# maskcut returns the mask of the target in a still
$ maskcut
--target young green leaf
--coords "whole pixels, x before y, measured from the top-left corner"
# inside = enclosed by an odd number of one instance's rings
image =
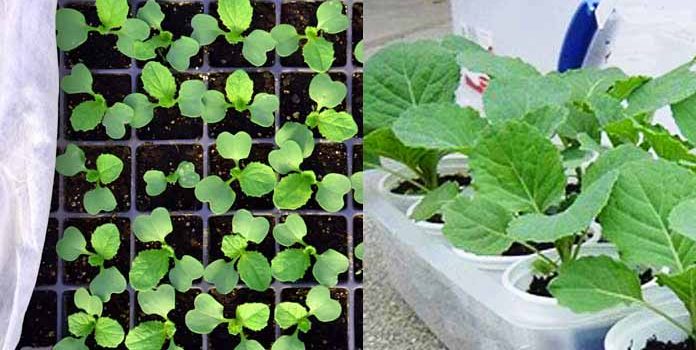
[[[60,258],[66,261],[75,261],[80,255],[88,253],[86,246],[86,240],[80,230],[72,226],[66,228],[61,239],[57,242],[56,250]]]
[[[295,210],[305,205],[312,195],[312,187],[316,182],[316,178],[313,172],[310,171],[306,171],[301,173],[293,173],[282,178],[276,186],[273,195],[273,201],[276,207],[283,209]]]
[[[224,25],[236,36],[238,36],[248,29],[251,24],[253,13],[253,8],[249,0],[220,0],[218,4],[218,13]]]
[[[147,290],[138,292],[137,299],[141,309],[145,314],[152,315],[158,315],[167,320],[169,312],[175,308],[175,291],[173,287],[167,284],[162,284],[154,290]]]
[[[58,48],[63,51],[70,51],[80,46],[87,40],[90,29],[83,14],[75,9],[61,8],[56,13],[56,26],[57,36],[56,36]]]
[[[259,67],[265,65],[267,58],[267,53],[275,48],[275,41],[269,32],[260,29],[256,29],[249,34],[244,40],[243,44],[242,53],[245,59],[255,66]]]
[[[288,140],[281,144],[279,149],[271,151],[268,156],[269,163],[273,168],[276,171],[280,174],[286,174],[292,172],[296,172],[300,171],[300,166],[304,160],[303,155],[303,151],[297,143],[291,140]]]
[[[216,147],[218,152],[223,158],[236,160],[234,161],[237,162],[248,157],[252,146],[252,140],[250,135],[245,132],[241,131],[235,134],[232,134],[228,132],[223,132],[216,138]]]
[[[660,285],[669,288],[683,303],[692,318],[696,315],[696,266],[690,266],[687,270],[681,273],[672,275],[660,274],[657,275],[657,280]]]
[[[200,180],[200,175],[196,171],[195,166],[193,163],[186,161],[182,161],[178,166],[175,173],[178,177],[178,184],[183,188],[194,188]]]
[[[170,48],[167,53],[166,59],[173,68],[180,72],[182,72],[188,69],[190,65],[190,59],[198,53],[200,49],[199,43],[195,40],[187,36],[183,36],[172,43]]]
[[[317,125],[320,132],[326,139],[335,142],[342,142],[355,136],[358,131],[358,127],[351,115],[346,112],[338,112],[330,109],[322,111],[318,116]]]
[[[331,67],[335,59],[334,56],[334,51],[333,44],[322,37],[318,37],[314,38],[308,39],[302,49],[302,53],[306,64],[314,71],[320,73],[327,72]]]
[[[134,221],[133,228],[135,236],[142,242],[164,242],[167,235],[173,231],[173,228],[169,212],[164,208],[161,207],[154,209],[150,215],[145,214],[143,215],[139,215]]]
[[[607,173],[620,168],[625,164],[634,161],[651,159],[650,154],[632,145],[621,145],[605,152],[601,155],[588,167],[586,172],[583,177],[582,185],[583,191]]]
[[[65,337],[54,346],[53,349],[58,350],[90,350],[85,344],[86,338],[81,338]]]
[[[354,250],[354,254],[355,258],[360,259],[358,260],[363,260],[364,256],[364,246],[363,241],[356,246]]]
[[[315,142],[312,132],[306,125],[294,122],[288,122],[283,124],[281,128],[276,132],[275,139],[275,143],[281,147],[288,141],[293,141],[300,146],[304,158],[308,157],[313,153]]]
[[[72,110],[70,118],[71,127],[76,131],[88,131],[97,127],[102,121],[104,115],[107,111],[107,106],[105,101],[102,99],[96,98],[98,99],[83,102],[78,105]]]
[[[343,3],[338,0],[330,0],[321,4],[317,10],[316,17],[317,15],[317,28],[329,34],[336,34],[345,31],[350,24],[347,16],[343,14]]]
[[[231,259],[235,260],[241,256],[245,251],[248,246],[248,241],[243,237],[239,235],[226,235],[223,239],[221,249],[225,256]]]
[[[165,17],[164,13],[163,13],[159,4],[154,0],[148,0],[145,5],[140,8],[137,13],[137,18],[138,18],[148,23],[153,29],[161,30],[161,24]]]
[[[232,221],[232,228],[233,232],[241,235],[248,240],[257,244],[259,244],[265,239],[270,227],[269,221],[264,217],[255,217],[247,210],[243,209],[237,211],[234,215]]]
[[[277,339],[272,346],[272,350],[305,350],[305,345],[298,337],[297,333],[295,333],[291,335],[284,335]]]
[[[276,175],[271,167],[259,162],[251,162],[242,171],[238,177],[241,190],[246,194],[253,197],[260,197],[271,192],[274,188],[277,181]]]
[[[73,176],[88,169],[85,167],[86,157],[83,151],[77,146],[73,144],[68,144],[65,149],[64,153],[56,158],[56,171],[62,175],[67,176]]]
[[[363,204],[363,172],[361,171],[353,174],[350,178],[351,182],[351,186],[353,190],[354,194],[353,193],[354,199],[357,203]]]
[[[169,261],[170,257],[168,252],[162,249],[152,249],[141,251],[132,262],[131,269],[129,273],[129,281],[134,290],[140,291],[149,290],[155,287],[169,270]]]
[[[426,194],[412,212],[411,217],[413,220],[420,221],[426,220],[432,217],[440,211],[444,205],[454,200],[459,193],[459,187],[456,182],[448,181],[436,189]]]
[[[83,200],[83,204],[86,211],[91,215],[95,215],[102,211],[107,212],[113,211],[116,208],[117,204],[116,200],[111,190],[105,187],[99,187],[85,193]]]
[[[203,106],[202,114],[201,116],[204,121],[208,123],[217,123],[225,118],[228,106],[224,96],[220,91],[211,90],[204,93],[202,100]]]
[[[142,70],[141,80],[142,80],[144,89],[148,92],[148,94],[158,100],[160,105],[166,108],[172,107],[176,102],[175,98],[176,92],[176,82],[171,72],[163,65],[157,62],[148,62]]]
[[[692,144],[696,142],[696,94],[688,98],[671,106],[672,113],[675,121],[681,132]]]
[[[201,294],[196,297],[194,303],[195,309],[187,312],[185,318],[185,322],[188,328],[193,332],[199,334],[208,334],[214,330],[218,325],[226,320],[223,314],[223,306],[211,296],[207,294]]]
[[[443,233],[453,246],[475,254],[486,255],[497,255],[508,249],[514,243],[507,235],[507,225],[513,218],[512,213],[497,203],[483,196],[476,194],[473,199],[466,196],[460,196],[443,208],[445,222]]]
[[[175,260],[175,266],[169,272],[169,279],[176,290],[183,293],[187,291],[191,288],[193,281],[202,277],[204,273],[204,268],[201,262],[189,255],[185,255],[179,260]]]
[[[141,60],[148,60],[156,57],[155,47],[148,42],[144,42],[150,35],[150,28],[147,22],[134,18],[128,18],[119,31],[115,32],[118,37],[116,45],[117,48],[120,52],[129,57]]]
[[[91,315],[89,315],[83,312],[78,312],[68,316],[68,328],[70,333],[78,337],[85,337],[92,333],[94,329],[96,323],[96,319]]]
[[[292,25],[286,24],[281,24],[274,27],[271,31],[271,35],[276,43],[276,52],[279,56],[283,57],[287,57],[296,52],[299,47],[300,36],[297,31]]]
[[[241,322],[242,326],[253,331],[261,331],[267,326],[270,315],[270,310],[268,305],[260,303],[246,303],[237,307],[236,312],[235,310],[236,319]]]
[[[277,305],[275,310],[274,319],[279,326],[283,329],[287,329],[298,324],[302,320],[309,316],[307,309],[303,306],[297,303],[291,302],[282,302]]]
[[[628,106],[625,113],[628,117],[633,117],[643,113],[650,113],[664,106],[674,104],[682,101],[696,94],[696,73],[693,69],[695,62],[691,61],[671,71],[642,85],[633,92],[628,98]]]
[[[132,122],[135,112],[131,107],[124,103],[118,102],[108,108],[102,122],[106,130],[108,136],[113,139],[120,139],[124,137],[126,132],[125,126]]]
[[[274,112],[279,109],[280,103],[277,96],[265,93],[259,93],[255,95],[253,103],[248,106],[251,121],[256,124],[265,127],[269,127],[273,125],[275,121],[275,117]]]
[[[189,80],[182,83],[179,92],[178,105],[182,115],[188,117],[200,117],[204,108],[202,100],[203,96],[207,90],[205,83],[200,80]]]
[[[339,275],[348,271],[349,261],[347,257],[340,253],[332,249],[329,249],[316,257],[317,259],[313,267],[313,274],[315,278],[321,285],[328,286],[335,286],[338,282],[338,277]]]
[[[237,269],[242,280],[250,289],[258,291],[264,291],[269,288],[272,278],[271,267],[267,259],[260,252],[248,251],[241,255],[238,262]]]
[[[146,95],[139,93],[134,93],[127,95],[123,102],[128,105],[132,108],[134,112],[133,117],[130,123],[131,127],[138,128],[144,127],[150,123],[154,116],[154,109],[156,105],[150,102]]]
[[[284,246],[289,247],[297,243],[303,242],[303,238],[307,235],[307,228],[305,223],[301,216],[297,214],[289,214],[284,222],[277,225],[273,228],[273,236],[278,243]]]
[[[102,313],[103,309],[103,305],[102,301],[99,297],[90,295],[88,291],[84,288],[80,288],[75,291],[73,298],[75,306],[80,309],[85,311],[87,314],[99,317]]]
[[[218,21],[213,16],[206,14],[198,14],[193,17],[191,24],[193,31],[191,37],[195,40],[202,46],[206,46],[212,44],[219,36],[224,34],[225,32],[219,28]]]
[[[354,55],[356,60],[361,63],[364,63],[364,45],[363,40],[360,40],[357,44],[354,49]]]
[[[227,77],[225,90],[227,98],[234,106],[239,111],[243,111],[251,101],[254,90],[254,84],[248,74],[243,70],[236,70]]]
[[[164,172],[157,170],[149,170],[144,174],[143,178],[146,183],[146,193],[150,196],[157,196],[161,194],[166,190],[168,181],[166,176]]]
[[[696,199],[687,199],[676,205],[669,214],[668,220],[670,229],[692,240],[696,240],[696,221],[694,221],[693,216],[696,211]]]
[[[111,300],[111,294],[118,294],[123,293],[126,289],[127,283],[125,278],[117,268],[112,266],[101,271],[99,273],[91,282],[89,286],[90,291],[93,295],[97,296],[105,303]]]
[[[272,259],[271,264],[272,274],[275,279],[282,282],[294,282],[302,278],[311,264],[310,257],[308,253],[303,249],[298,249],[292,248],[290,249],[286,249],[280,252]]]
[[[107,223],[96,228],[92,234],[91,241],[92,246],[97,254],[101,255],[104,259],[109,260],[113,258],[117,254],[120,244],[120,234],[117,226],[111,223]]]
[[[131,329],[125,339],[126,347],[130,350],[162,349],[166,340],[165,322],[159,321],[146,321],[139,324],[135,327]]]
[[[111,154],[102,154],[97,157],[96,164],[96,168],[99,174],[99,179],[102,184],[109,184],[118,179],[120,176],[124,166],[122,161],[118,157]]]
[[[331,298],[330,290],[323,286],[316,286],[311,289],[307,295],[306,304],[309,307],[310,313],[322,322],[332,322],[341,316],[342,308],[339,302]]]
[[[204,272],[204,279],[215,286],[215,288],[219,293],[226,294],[234,290],[238,282],[239,278],[234,266],[234,262],[228,262],[223,259],[218,259],[207,266]]]
[[[310,83],[309,90],[309,94],[312,100],[316,102],[317,106],[316,110],[318,111],[324,108],[334,108],[341,104],[347,95],[347,88],[341,81],[333,81],[328,74],[322,73],[324,74],[318,74],[314,76]]]
[[[333,174],[327,174],[317,185],[316,200],[323,209],[329,212],[337,212],[344,207],[344,196],[351,191],[351,183],[349,178],[344,175],[332,173]]]
[[[94,93],[92,86],[93,82],[92,76],[88,68],[84,64],[80,63],[72,67],[71,74],[62,78],[60,86],[62,90],[69,94],[75,94],[84,93],[93,95]]]
[[[222,214],[228,211],[232,206],[236,197],[235,193],[219,176],[208,176],[200,181],[195,188],[195,196],[200,201],[209,203],[211,211],[216,214]]]
[[[239,344],[236,346],[234,350],[264,350],[264,348],[258,341],[254,340],[245,339],[241,339]]]
[[[486,116],[492,124],[503,122],[507,120],[521,118],[530,112],[549,105],[563,105],[571,99],[571,91],[569,85],[557,76],[549,75],[530,78],[506,79],[502,80],[494,79],[484,93],[483,101]]]
[[[115,320],[108,317],[100,317],[96,322],[94,333],[94,337],[98,345],[103,347],[114,348],[121,344],[124,338],[124,331],[121,325]]]
[[[123,25],[127,18],[129,10],[128,1],[126,0],[96,0],[97,13],[101,23],[107,29],[111,29],[119,27]]]

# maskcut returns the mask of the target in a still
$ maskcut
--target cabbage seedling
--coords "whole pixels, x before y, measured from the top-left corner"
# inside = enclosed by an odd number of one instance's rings
[[[361,63],[364,63],[364,47],[363,40],[360,40],[356,45],[354,49],[354,55],[357,61]]]
[[[344,100],[347,94],[347,88],[341,81],[333,81],[328,74],[322,73],[314,76],[310,83],[309,90],[309,94],[311,99],[316,102],[316,108],[306,117],[306,124],[311,128],[318,128],[319,132],[328,140],[336,142],[342,142],[353,137],[357,134],[358,127],[353,118],[348,112],[335,110]]]
[[[158,249],[150,249],[139,252],[133,261],[129,275],[130,284],[136,291],[145,291],[154,288],[167,273],[171,283],[179,292],[186,292],[191,288],[193,281],[203,276],[204,268],[200,261],[189,255],[184,255],[181,259],[177,258],[174,249],[166,243],[165,239],[173,230],[170,214],[165,208],[157,208],[149,215],[141,215],[136,218],[133,225],[134,233],[138,240],[145,243],[152,242],[157,242],[162,246]],[[170,270],[170,263],[173,259],[174,267]]]
[[[297,29],[291,25],[285,24],[280,24],[272,29],[271,34],[276,43],[276,52],[282,57],[286,57],[292,55],[299,48],[301,40],[305,40],[302,50],[304,60],[312,70],[321,73],[327,72],[331,67],[335,59],[333,44],[324,38],[323,34],[337,34],[346,30],[349,26],[350,22],[347,16],[343,14],[344,6],[342,2],[338,0],[330,0],[322,3],[317,10],[316,15],[317,22],[316,26],[307,26],[304,31],[304,35],[298,34]]]
[[[350,178],[353,191],[353,196],[355,201],[363,205],[363,177],[364,173],[361,171],[353,174]]]
[[[167,174],[159,170],[149,170],[145,172],[143,178],[146,183],[146,193],[150,196],[157,196],[163,193],[166,189],[168,184],[178,184],[183,188],[194,188],[196,184],[200,181],[200,177],[196,171],[193,163],[186,161],[181,161],[174,172]]]
[[[71,177],[81,173],[85,173],[86,180],[91,183],[94,183],[95,188],[85,193],[83,200],[83,204],[86,211],[90,214],[95,215],[102,211],[109,212],[114,210],[117,204],[116,200],[110,189],[104,186],[113,182],[119,178],[123,169],[123,163],[117,156],[110,154],[102,154],[97,157],[96,164],[96,169],[88,169],[85,164],[86,160],[84,152],[77,146],[73,144],[69,144],[62,155],[58,156],[56,160],[56,171],[62,175]]]
[[[201,46],[211,45],[219,36],[223,35],[226,41],[232,45],[242,44],[242,54],[245,59],[255,66],[261,66],[265,64],[267,59],[267,53],[275,48],[276,42],[269,32],[259,29],[255,29],[245,36],[244,34],[249,28],[251,24],[254,10],[251,4],[250,0],[220,0],[218,3],[218,14],[223,24],[227,30],[220,29],[217,19],[211,15],[203,14],[197,14],[193,19],[191,24],[194,29],[192,36]]]
[[[85,288],[78,288],[74,295],[74,303],[76,307],[82,311],[72,314],[68,316],[68,330],[72,336],[65,337],[53,347],[57,350],[87,350],[89,349],[85,344],[87,337],[93,335],[96,342],[99,346],[107,348],[115,348],[122,343],[124,336],[124,331],[121,325],[115,320],[109,317],[102,316],[103,308],[102,300],[98,297],[90,294]]]
[[[285,222],[274,227],[273,234],[276,241],[281,245],[288,248],[278,253],[271,263],[272,275],[278,280],[284,282],[295,282],[304,276],[311,263],[311,257],[315,259],[312,271],[314,277],[320,284],[331,287],[338,283],[338,276],[348,270],[349,262],[347,257],[335,250],[329,249],[319,254],[316,248],[304,242],[304,238],[307,234],[307,227],[302,217],[297,214],[290,214]],[[291,248],[297,245],[302,248]]]
[[[240,277],[251,290],[264,291],[268,289],[272,279],[271,268],[269,262],[263,254],[249,249],[249,244],[260,244],[267,236],[270,224],[266,218],[260,217],[254,217],[248,210],[238,210],[232,218],[232,234],[223,237],[221,250],[229,261],[223,258],[212,262],[205,268],[204,279],[208,282],[214,284],[217,291],[223,294],[227,294],[235,288]]]
[[[216,175],[207,176],[195,186],[195,195],[198,200],[209,203],[211,211],[216,214],[226,213],[231,208],[237,196],[230,186],[232,182],[239,181],[240,188],[247,196],[260,197],[273,191],[277,180],[276,175],[272,168],[260,162],[250,162],[242,167],[241,161],[249,157],[252,145],[251,136],[245,132],[234,134],[223,132],[216,138],[216,148],[221,157],[234,161],[235,165],[230,171],[230,179],[224,180]]]
[[[126,287],[126,280],[118,268],[114,266],[106,268],[104,264],[116,256],[120,247],[120,234],[118,229],[114,224],[108,223],[97,227],[92,234],[90,241],[93,251],[87,250],[87,243],[85,238],[81,231],[75,227],[71,226],[65,229],[63,236],[57,243],[56,250],[60,258],[66,261],[74,261],[78,258],[83,255],[87,256],[89,265],[100,268],[97,276],[90,282],[89,289],[92,295],[99,297],[102,302],[108,302],[111,298],[111,294],[119,294],[125,291]]]
[[[284,330],[295,327],[295,331],[290,335],[283,335],[275,341],[271,350],[284,350],[305,349],[305,344],[298,338],[299,332],[306,333],[310,331],[312,324],[310,317],[315,317],[318,321],[326,323],[334,321],[340,317],[342,310],[341,304],[337,300],[331,299],[330,290],[323,286],[315,286],[308,293],[306,299],[306,307],[301,304],[293,302],[283,302],[277,305],[275,311],[274,318],[277,324]]]
[[[176,345],[173,338],[176,332],[176,326],[174,322],[170,320],[168,316],[169,312],[175,308],[175,290],[171,285],[163,284],[155,289],[138,292],[137,300],[141,310],[148,315],[155,315],[161,317],[161,320],[150,320],[139,323],[132,329],[128,333],[125,339],[125,344],[128,349],[133,350],[140,350],[161,349],[168,340],[169,342],[168,350],[182,350],[184,349]]]
[[[252,339],[248,339],[245,330],[260,331],[267,327],[268,322],[270,315],[270,309],[267,305],[260,303],[245,303],[238,306],[235,311],[235,318],[226,318],[224,315],[224,306],[208,294],[199,294],[194,301],[195,308],[187,312],[185,318],[185,322],[188,328],[193,332],[199,334],[208,334],[221,324],[226,324],[229,335],[240,336],[240,342],[235,348],[235,350],[264,350],[263,346],[257,341]]]

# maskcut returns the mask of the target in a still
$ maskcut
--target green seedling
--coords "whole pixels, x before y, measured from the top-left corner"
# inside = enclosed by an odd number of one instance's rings
[[[223,132],[216,138],[216,145],[217,151],[222,158],[233,160],[235,165],[230,171],[230,179],[224,180],[216,175],[207,176],[195,186],[195,195],[198,200],[209,203],[211,211],[216,214],[223,214],[231,208],[236,198],[236,194],[230,186],[234,181],[238,181],[241,189],[247,196],[260,197],[272,192],[277,181],[275,173],[271,167],[259,162],[249,162],[245,166],[240,162],[249,157],[252,145],[251,136],[245,132],[234,134]]]
[[[174,336],[176,332],[176,324],[170,320],[168,315],[175,307],[175,290],[171,285],[163,284],[155,289],[138,292],[137,300],[141,310],[147,315],[155,315],[161,317],[161,320],[150,320],[141,322],[129,331],[125,339],[125,344],[128,349],[133,350],[141,350],[162,349],[165,343],[170,342],[166,350],[184,350],[174,343]]]
[[[218,259],[207,266],[204,273],[204,279],[215,286],[216,290],[220,293],[225,294],[229,293],[235,288],[240,277],[251,290],[264,291],[268,289],[272,280],[271,267],[266,257],[259,252],[250,249],[249,244],[261,244],[267,236],[270,226],[269,220],[262,217],[254,217],[248,210],[238,210],[232,218],[232,234],[223,237],[221,250],[227,259]]]
[[[348,258],[336,250],[329,249],[319,254],[316,248],[306,243],[303,238],[307,235],[307,227],[302,217],[297,214],[290,214],[285,222],[274,227],[273,234],[276,241],[281,245],[289,248],[282,251],[272,260],[271,265],[273,276],[278,280],[284,282],[294,282],[304,277],[308,268],[312,265],[311,258],[315,259],[312,271],[314,278],[322,285],[332,287],[338,283],[338,276],[348,270],[349,264]],[[297,245],[302,248],[291,248]]]
[[[89,350],[85,342],[90,335],[93,335],[96,342],[99,346],[107,348],[115,348],[121,344],[124,338],[124,331],[121,325],[115,320],[109,317],[102,316],[103,308],[102,300],[98,297],[90,294],[85,288],[79,288],[74,295],[74,303],[76,307],[82,311],[72,314],[68,316],[68,330],[72,336],[65,337],[53,347],[57,350]]]
[[[179,292],[186,292],[191,288],[193,281],[203,276],[204,268],[200,261],[189,255],[184,255],[181,259],[177,258],[174,249],[166,243],[166,238],[173,230],[170,214],[165,208],[157,208],[149,215],[141,215],[136,218],[133,225],[134,235],[143,243],[157,242],[162,246],[158,249],[149,249],[139,252],[133,261],[129,275],[130,284],[136,291],[145,291],[153,289],[167,273],[171,283]],[[174,261],[174,266],[170,271],[170,261]]]
[[[250,0],[220,0],[218,3],[218,14],[226,30],[221,29],[217,19],[211,15],[203,14],[199,14],[194,17],[191,24],[194,29],[192,36],[201,46],[211,45],[221,34],[229,44],[233,45],[242,44],[242,56],[254,66],[261,66],[265,64],[267,59],[267,53],[273,50],[276,44],[274,39],[269,32],[260,29],[256,29],[245,35],[251,24],[254,10]]]
[[[356,45],[354,49],[354,56],[357,61],[361,63],[364,63],[364,45],[363,40],[360,40]]]
[[[146,183],[146,193],[150,196],[157,196],[163,193],[169,184],[173,185],[178,183],[180,187],[188,189],[195,187],[200,180],[200,177],[196,171],[193,163],[186,161],[182,161],[174,172],[167,174],[159,170],[149,170],[145,172],[143,178]]]
[[[363,199],[363,177],[364,173],[361,171],[353,174],[350,178],[353,191],[353,196],[355,201],[360,204],[364,204]]]
[[[62,175],[71,177],[84,172],[87,181],[94,184],[95,188],[85,193],[83,200],[83,204],[86,211],[90,214],[95,215],[102,211],[107,212],[113,211],[117,205],[116,199],[110,189],[104,186],[117,180],[120,176],[123,169],[123,163],[117,156],[110,154],[102,154],[97,157],[96,164],[96,169],[88,169],[85,164],[86,160],[85,153],[77,146],[73,144],[69,144],[62,155],[58,156],[56,160],[56,171]]]
[[[92,234],[90,242],[93,251],[87,250],[87,242],[81,231],[75,227],[71,226],[65,229],[63,236],[57,243],[56,250],[60,258],[66,261],[74,261],[83,255],[88,257],[87,260],[90,266],[99,267],[99,274],[90,282],[89,289],[92,295],[99,297],[102,302],[108,302],[111,298],[111,294],[119,294],[125,291],[126,287],[126,280],[116,266],[106,268],[105,264],[116,256],[120,247],[120,234],[118,229],[114,224],[108,223],[97,227]]]
[[[354,257],[362,261],[364,260],[364,246],[363,242],[360,242],[354,249]],[[360,270],[355,272],[356,275],[362,274],[362,269]]]
[[[194,301],[195,309],[187,312],[185,318],[185,322],[188,328],[193,332],[199,334],[209,334],[217,327],[221,324],[226,324],[229,335],[240,336],[240,342],[235,348],[235,350],[264,350],[263,346],[257,341],[252,339],[248,339],[246,330],[255,331],[260,331],[267,327],[268,322],[270,315],[270,309],[267,304],[255,303],[245,303],[238,306],[235,311],[235,318],[228,318],[224,317],[224,306],[208,294],[199,294]]]
[[[277,324],[284,330],[296,327],[293,333],[289,335],[283,335],[275,341],[271,350],[298,350],[305,349],[305,345],[299,338],[299,332],[306,333],[311,330],[312,324],[310,317],[314,317],[319,321],[324,323],[331,322],[339,318],[342,312],[341,304],[337,300],[331,299],[331,294],[329,289],[323,286],[315,286],[308,293],[306,299],[306,307],[301,304],[293,302],[282,302],[276,306],[274,318]]]
[[[349,113],[342,111],[336,111],[335,108],[341,105],[347,94],[347,88],[341,81],[333,81],[328,74],[323,73],[314,76],[309,87],[309,94],[311,99],[316,102],[316,106],[312,112],[307,116],[305,123],[311,128],[317,128],[323,137],[331,141],[338,142],[342,142],[355,136],[358,131],[358,127],[353,118]]]
[[[285,24],[280,24],[272,29],[271,34],[276,43],[275,47],[278,54],[282,57],[290,56],[298,50],[301,41],[304,41],[302,52],[305,61],[312,70],[321,73],[327,72],[331,67],[335,59],[333,44],[324,37],[324,34],[337,34],[346,30],[350,23],[348,17],[343,13],[344,7],[343,3],[338,0],[329,0],[321,4],[318,9],[316,14],[317,22],[316,26],[307,26],[304,31],[304,35],[298,34],[297,29],[291,25]]]

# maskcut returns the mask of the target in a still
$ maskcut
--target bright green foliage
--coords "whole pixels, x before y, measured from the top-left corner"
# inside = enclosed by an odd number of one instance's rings
[[[364,45],[363,40],[360,40],[356,45],[354,49],[354,55],[356,60],[361,63],[364,63]]]
[[[363,204],[363,175],[364,175],[362,171],[354,173],[350,178],[351,184],[353,190],[353,194],[354,200],[358,203]]]
[[[303,277],[311,265],[311,257],[316,258],[312,271],[314,277],[320,284],[331,287],[338,283],[338,276],[348,270],[349,263],[348,258],[333,249],[329,249],[319,255],[315,247],[307,244],[304,239],[307,233],[307,228],[303,219],[297,214],[289,214],[284,223],[278,224],[273,230],[274,237],[279,244],[289,248],[280,252],[271,262],[271,267],[274,277],[278,280],[284,282],[293,282]],[[291,248],[298,244],[303,248]]]
[[[196,171],[194,163],[183,161],[178,165],[176,170],[168,175],[159,170],[149,170],[145,172],[143,178],[146,183],[146,193],[150,196],[157,196],[164,192],[168,184],[178,184],[183,188],[194,188],[200,180],[200,177]]]
[[[72,144],[69,144],[62,155],[58,156],[56,160],[56,171],[62,175],[71,177],[84,172],[87,181],[95,184],[95,188],[85,193],[83,201],[84,207],[88,213],[93,215],[103,211],[109,212],[115,209],[117,204],[114,196],[110,189],[102,186],[107,185],[117,180],[120,176],[123,169],[123,162],[116,156],[109,154],[102,154],[97,157],[96,164],[96,169],[88,169],[85,164],[86,160],[84,152],[78,147]]]
[[[459,196],[455,200],[444,206],[443,211],[445,222],[443,233],[453,246],[475,254],[488,255],[496,255],[502,253],[512,245],[513,241],[507,234],[507,226],[513,218],[512,213],[498,203],[483,196],[476,195],[472,198],[465,196]]]
[[[417,221],[421,221],[426,220],[441,212],[443,206],[452,201],[459,195],[460,190],[458,184],[451,181],[446,182],[436,189],[427,193],[415,208],[411,214],[411,218]]]
[[[446,48],[456,55],[458,63],[463,67],[473,72],[484,73],[494,79],[501,78],[507,79],[512,78],[533,78],[541,74],[531,65],[517,58],[497,56],[492,53],[478,44],[458,35],[449,35],[444,38],[442,42],[442,47]]]
[[[97,297],[90,295],[86,289],[80,288],[75,293],[73,298],[75,306],[82,311],[72,314],[68,316],[68,329],[71,335],[63,339],[54,346],[55,349],[73,350],[74,349],[87,349],[85,342],[88,336],[93,335],[96,342],[99,346],[109,348],[114,348],[121,344],[124,338],[124,331],[121,325],[116,321],[108,317],[102,316],[103,306],[101,300]]]
[[[174,77],[168,68],[157,62],[148,62],[142,70],[141,78],[143,85],[143,87],[147,93],[158,101],[158,105],[165,108],[170,108],[176,104],[176,99],[177,85]]]
[[[323,73],[314,76],[309,87],[309,94],[311,99],[316,102],[317,106],[306,118],[306,124],[311,128],[317,127],[322,135],[330,141],[341,142],[354,137],[357,133],[358,127],[351,115],[345,112],[341,112],[334,110],[342,103],[346,96],[347,92],[346,86],[341,82],[332,80],[328,74]]]
[[[135,350],[161,349],[167,340],[169,340],[169,349],[178,348],[174,341],[173,337],[176,331],[176,326],[168,317],[169,312],[175,308],[175,289],[167,283],[151,290],[145,290],[138,292],[137,299],[141,310],[146,314],[160,316],[163,320],[154,320],[142,322],[131,329],[126,337],[125,342],[128,349]]]

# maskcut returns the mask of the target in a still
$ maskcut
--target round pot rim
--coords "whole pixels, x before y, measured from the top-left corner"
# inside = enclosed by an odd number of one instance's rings
[[[386,184],[391,181],[397,178],[395,175],[388,173],[381,178],[378,184],[379,190],[389,195],[401,197],[406,198],[420,199],[424,196],[421,194],[401,194],[392,192],[392,188]]]
[[[417,226],[421,227],[428,230],[442,230],[445,224],[439,223],[434,223],[426,221],[417,221],[411,218],[411,215],[415,209],[423,199],[421,196],[417,201],[410,205],[406,211],[406,216],[411,222]]]
[[[451,154],[443,157],[438,164],[438,175],[447,174],[447,170],[457,170],[461,167],[468,170],[468,157],[458,154]],[[405,198],[420,199],[425,195],[421,194],[400,194],[392,192],[390,187],[386,184],[390,181],[399,180],[395,175],[387,172],[379,181],[378,186],[378,190],[390,195]]]
[[[604,342],[605,349],[615,349],[616,345],[620,345],[622,350],[624,348],[621,342],[623,338],[631,337],[630,342],[633,342],[632,335],[645,330],[655,329],[655,326],[659,324],[666,324],[669,322],[656,314],[647,310],[642,310],[624,318],[611,327],[606,336]],[[661,307],[661,309],[675,319],[680,322],[684,319],[688,320],[689,316],[683,305],[677,302],[672,302]],[[650,336],[655,336],[660,340],[659,334],[650,334]],[[630,331],[635,329],[635,333]]]

